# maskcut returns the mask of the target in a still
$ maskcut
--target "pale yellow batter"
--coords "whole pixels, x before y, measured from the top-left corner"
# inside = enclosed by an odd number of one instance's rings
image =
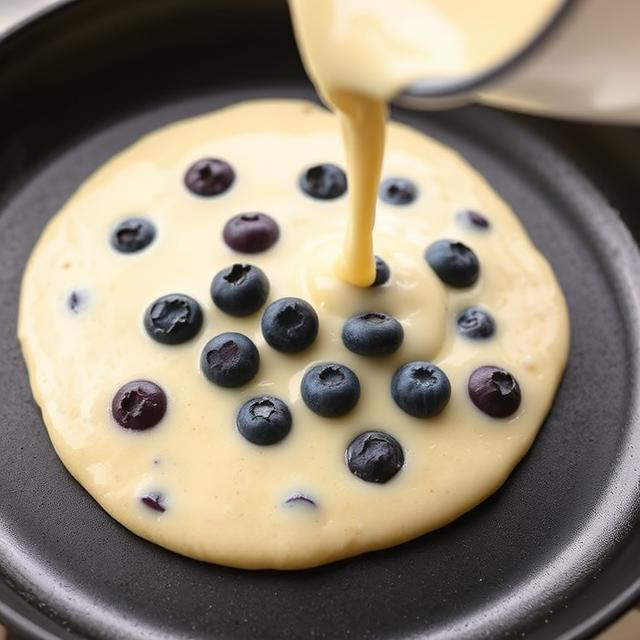
[[[382,176],[404,176],[419,185],[419,198],[403,208],[379,202],[374,237],[375,251],[391,265],[390,284],[375,289],[351,286],[336,277],[332,268],[347,225],[346,197],[325,201],[311,199],[298,189],[298,177],[305,168],[322,162],[346,163],[335,117],[309,103],[294,101],[248,102],[156,131],[114,158],[86,182],[48,226],[35,248],[24,278],[18,329],[34,392],[57,453],[69,470],[109,513],[138,535],[188,556],[238,567],[301,568],[396,544],[448,523],[499,488],[530,446],[552,402],[568,353],[568,317],[563,297],[547,261],[535,250],[514,214],[477,173],[456,154],[404,125],[390,124]],[[250,262],[262,268],[272,284],[268,302],[284,296],[301,296],[314,306],[320,318],[319,337],[310,349],[296,355],[281,354],[266,345],[260,331],[260,312],[243,319],[225,315],[210,302],[209,285],[215,272],[235,262]],[[397,366],[415,359],[431,359],[448,374],[453,392],[444,413],[432,419],[412,419],[393,403],[388,388]],[[329,359],[347,365],[359,376],[362,392],[356,408],[344,418],[319,418],[300,400],[299,381],[310,364]],[[222,331],[240,331],[254,340],[262,356],[257,378],[241,389],[221,389],[204,378],[198,364],[203,344]],[[149,338],[142,327],[143,312],[154,298],[177,291],[193,296],[204,307],[204,327],[195,339],[180,346],[160,345]],[[344,462],[345,448],[354,436],[370,428],[390,432],[403,446],[406,464],[388,484],[366,483],[350,473]],[[345,317],[367,309],[392,313],[404,325],[405,342],[394,355],[375,360],[350,353],[339,338]],[[109,407],[114,393],[125,382],[140,378],[153,380],[168,393],[168,413],[156,427],[144,432],[125,431],[112,420]],[[235,428],[236,412],[244,400],[268,392],[287,402],[294,418],[291,433],[277,445],[259,448],[243,439]],[[510,419],[495,420],[480,413],[467,398],[467,380],[472,370],[483,364],[500,365],[515,375],[523,392],[520,408]],[[424,248],[439,238],[456,238],[474,249],[482,266],[479,281],[467,290],[444,286],[423,259]],[[265,211],[280,223],[281,239],[268,252],[247,256],[231,252],[220,236],[230,216],[246,211]],[[197,198],[182,186],[185,169],[201,157],[221,157],[236,169],[233,189],[215,198]],[[114,252],[108,240],[115,223],[133,214],[149,218],[158,228],[157,238],[146,250],[128,255]],[[454,321],[460,309],[479,303],[494,315],[498,331],[491,341],[471,341],[456,334]],[[480,210],[491,222],[491,229],[480,233],[455,221],[458,210]],[[160,514],[140,504],[141,495],[161,491],[166,497],[166,511]],[[299,492],[313,498],[318,506],[283,506],[284,499]],[[66,305],[71,291],[82,291],[82,304],[72,313]]]

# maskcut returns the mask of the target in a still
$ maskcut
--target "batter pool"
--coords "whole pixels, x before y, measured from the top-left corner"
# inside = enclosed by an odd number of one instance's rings
[[[402,124],[389,124],[373,242],[378,259],[374,287],[348,285],[336,265],[347,226],[345,160],[336,116],[308,102],[252,101],[168,126],[144,138],[97,170],[51,221],[36,246],[24,276],[18,330],[33,390],[55,449],[66,467],[108,513],[136,534],[186,556],[237,567],[290,569],[308,567],[406,541],[450,522],[495,491],[530,447],[551,405],[567,359],[568,319],[564,298],[549,265],[532,244],[513,212],[475,171],[454,152]]]

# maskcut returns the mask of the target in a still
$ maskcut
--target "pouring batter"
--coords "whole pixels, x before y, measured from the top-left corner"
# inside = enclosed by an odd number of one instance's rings
[[[342,278],[358,286],[369,286],[375,278],[374,253],[371,236],[375,220],[375,199],[384,150],[386,103],[404,88],[417,81],[468,77],[493,67],[505,60],[543,28],[558,8],[558,0],[539,0],[535,2],[441,0],[289,0],[295,30],[303,62],[320,95],[339,113],[346,151],[347,173],[351,187],[350,216],[342,255],[337,264],[337,271]]]

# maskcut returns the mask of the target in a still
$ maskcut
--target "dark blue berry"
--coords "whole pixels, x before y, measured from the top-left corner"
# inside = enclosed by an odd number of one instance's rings
[[[514,376],[502,368],[494,366],[482,366],[473,371],[468,382],[468,395],[476,407],[489,416],[497,418],[502,418],[510,416],[519,408],[521,401],[521,393],[519,385]]]
[[[405,412],[412,416],[419,418],[427,418],[436,416],[443,411],[449,401],[451,393],[450,383],[445,373],[438,366],[426,361],[416,361],[401,366],[394,374],[391,384],[391,395],[398,406]]]
[[[235,173],[232,167],[226,162],[220,159],[212,158],[204,158],[194,163],[187,171],[184,178],[184,182],[187,188],[194,194],[207,197],[220,195],[229,189],[235,180]]]
[[[257,212],[249,212],[236,215],[227,222],[223,230],[223,239],[230,248],[238,252],[253,254],[265,251],[275,244],[280,234],[279,228],[275,220],[266,214]]]
[[[476,281],[479,274],[479,262],[474,252],[463,243],[451,240],[443,239],[432,243],[425,252],[425,259],[440,279],[447,285],[458,288],[471,287]]]
[[[240,317],[249,315],[255,312],[263,306],[268,296],[270,288],[269,280],[263,271],[254,265],[244,264],[235,264],[218,272],[212,281],[211,290],[211,297],[216,306],[229,315]]]
[[[357,436],[347,447],[345,457],[348,468],[357,477],[367,482],[378,483],[386,483],[394,477],[404,464],[404,453],[398,441],[387,433],[375,431],[368,431]]]
[[[125,384],[117,391],[112,401],[111,409],[113,418],[123,428],[140,431],[150,429],[159,423],[165,415],[167,404],[166,393],[156,384],[146,380],[136,380]]]
[[[291,414],[286,404],[278,398],[273,396],[264,396],[251,399],[243,404],[237,415],[237,428],[241,435],[254,444],[261,445],[273,445],[285,438],[291,429],[292,423]]]
[[[412,203],[416,198],[418,193],[417,188],[413,182],[404,178],[392,177],[384,180],[380,186],[379,193],[380,199],[389,204],[396,205],[406,205]]]
[[[227,332],[214,337],[205,345],[201,354],[200,364],[203,374],[212,382],[222,387],[238,387],[244,385],[254,378],[258,371],[260,362],[259,352],[253,342],[243,334],[232,332]]]
[[[350,411],[357,403],[360,396],[360,383],[355,373],[345,366],[337,363],[323,363],[314,366],[306,371],[301,383],[301,395],[307,407],[320,416],[332,418],[344,415]]]
[[[164,497],[163,495],[156,493],[144,495],[141,499],[141,502],[147,507],[151,509],[160,513],[164,513],[166,509]]]
[[[490,228],[490,224],[487,218],[483,215],[473,210],[464,210],[459,212],[456,216],[458,223],[468,228],[471,228],[478,231],[485,231]]]
[[[110,240],[112,247],[118,251],[124,253],[131,253],[139,251],[147,247],[154,240],[156,233],[154,225],[149,221],[143,218],[133,217],[122,221],[118,224],[112,233]]]
[[[472,339],[484,339],[489,338],[495,333],[495,323],[491,315],[482,309],[477,307],[469,307],[461,312],[457,318],[457,326],[459,334]]]
[[[359,355],[368,356],[385,356],[394,352],[401,346],[404,336],[404,331],[401,324],[394,318],[384,313],[376,312],[365,312],[350,317],[343,326],[342,337],[343,342],[347,349]]]
[[[343,170],[337,166],[332,164],[321,164],[309,168],[300,175],[299,184],[302,190],[308,195],[314,198],[323,200],[334,199],[344,194],[347,188],[347,179]]]
[[[79,313],[86,303],[86,295],[83,291],[73,290],[69,295],[67,299],[67,305],[70,311],[75,314]]]
[[[284,505],[288,507],[298,506],[315,508],[317,506],[315,500],[308,496],[301,493],[297,493],[290,496],[284,501]]]
[[[390,269],[387,263],[383,259],[378,256],[375,256],[375,266],[376,270],[375,279],[371,286],[374,287],[382,286],[384,284],[389,281],[390,275]]]
[[[159,298],[148,307],[144,316],[144,326],[150,337],[160,343],[172,345],[183,343],[195,337],[202,327],[203,319],[202,311],[198,302],[185,294],[176,293],[166,295]]]
[[[266,342],[273,348],[284,353],[294,353],[302,351],[311,345],[317,337],[319,326],[318,316],[313,308],[302,299],[290,297],[277,300],[268,306],[263,315],[261,323],[262,332]]]

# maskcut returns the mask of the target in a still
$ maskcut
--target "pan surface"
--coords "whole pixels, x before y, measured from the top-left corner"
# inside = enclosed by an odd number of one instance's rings
[[[457,149],[480,171],[519,214],[537,245],[552,263],[567,296],[572,322],[572,345],[568,369],[552,411],[533,449],[498,493],[448,527],[391,550],[369,554],[313,570],[294,572],[249,572],[208,565],[180,557],[133,536],[104,513],[72,479],[55,456],[31,396],[15,333],[20,277],[29,252],[47,220],[96,167],[143,134],[163,124],[253,96],[313,97],[293,44],[284,2],[261,0],[84,0],[68,2],[5,38],[0,47],[0,500],[0,617],[24,637],[169,638],[428,638],[455,640],[482,638],[584,638],[604,626],[640,596],[640,439],[639,394],[640,259],[633,239],[607,202],[619,207],[633,229],[640,202],[633,188],[640,135],[632,130],[610,135],[602,128],[548,123],[477,107],[440,114],[396,112],[396,116]]]

